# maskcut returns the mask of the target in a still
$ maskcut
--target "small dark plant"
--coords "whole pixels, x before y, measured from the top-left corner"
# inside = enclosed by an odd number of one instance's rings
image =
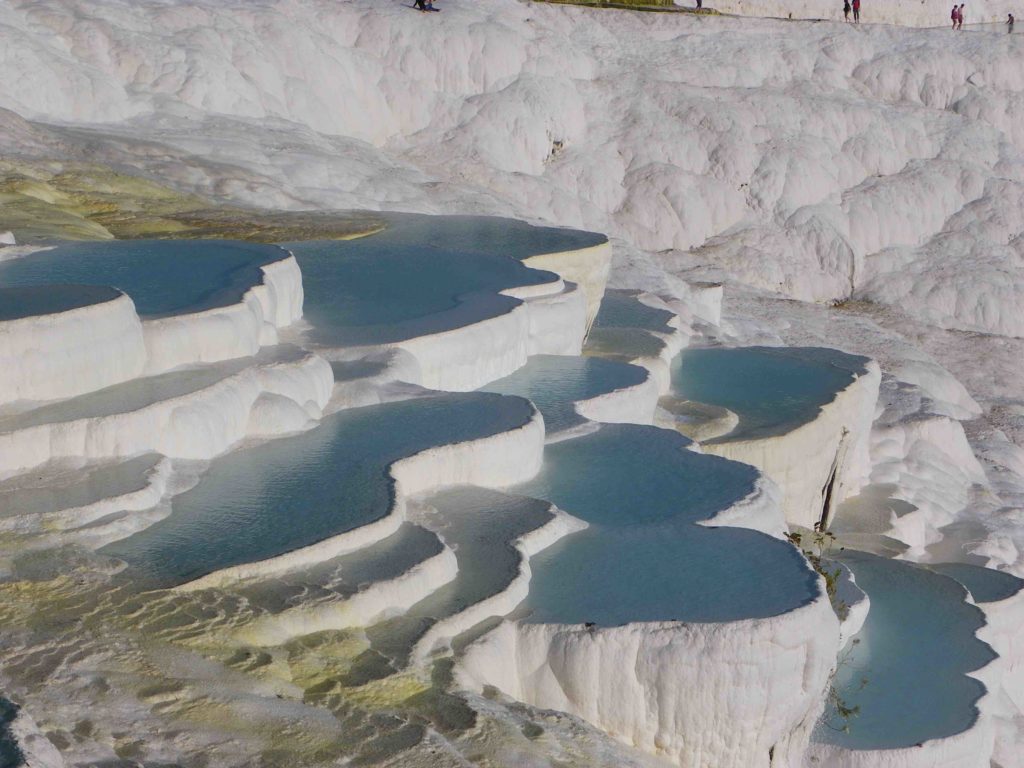
[[[835,678],[840,668],[852,663],[848,656],[860,641],[855,637],[847,649],[839,656],[837,667],[830,680],[826,701],[827,707],[821,721],[823,725],[838,732],[849,733],[851,721],[859,715],[860,711],[859,705],[851,706],[841,695],[835,685]],[[861,677],[856,693],[862,691],[867,685],[869,680],[865,677]]]
[[[826,591],[833,609],[841,622],[849,616],[849,607],[846,602],[838,598],[838,586],[842,573],[841,567],[829,557],[834,551],[843,552],[843,547],[835,549],[836,537],[832,532],[822,529],[821,524],[816,524],[813,533],[807,535],[807,543],[803,533],[791,532],[786,534],[788,540],[802,552],[812,567],[825,581]],[[822,717],[822,724],[831,729],[846,733],[850,731],[850,722],[859,715],[860,709],[858,705],[852,706],[844,699],[835,685],[835,679],[839,669],[850,663],[849,655],[860,641],[855,637],[837,660],[837,666],[830,679],[826,698],[827,710],[832,712]],[[868,683],[867,678],[862,677],[858,691],[862,690]]]
[[[826,591],[833,609],[838,617],[842,621],[846,619],[849,613],[849,607],[846,602],[837,598],[838,586],[842,571],[841,567],[828,558],[834,549],[836,541],[835,534],[829,531],[819,529],[817,525],[805,547],[804,536],[801,532],[791,532],[786,534],[788,540],[801,550],[813,568],[825,581]],[[844,551],[841,546],[837,551]]]

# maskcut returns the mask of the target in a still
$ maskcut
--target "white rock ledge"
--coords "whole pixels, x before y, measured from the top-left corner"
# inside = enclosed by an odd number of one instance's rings
[[[0,321],[0,405],[26,400],[37,401],[71,397],[123,382],[141,375],[146,365],[146,354],[142,326],[131,299],[122,293],[112,291],[111,299],[65,311]]]
[[[783,491],[783,506],[788,523],[811,528],[823,517],[824,491],[834,470],[835,479],[825,516],[827,522],[840,502],[854,495],[862,488],[870,473],[869,442],[881,377],[879,366],[873,361],[867,361],[864,373],[858,376],[830,402],[822,406],[815,419],[783,434],[747,439],[731,439],[727,436],[701,444],[703,451],[755,466],[776,482]]]
[[[193,459],[213,458],[246,437],[272,433],[281,422],[293,428],[294,421],[268,405],[263,395],[276,395],[305,412],[308,421],[319,417],[331,394],[333,379],[330,364],[315,355],[304,352],[291,361],[253,365],[199,390],[149,404],[132,411],[54,423],[45,423],[5,432],[0,423],[0,478],[33,468],[55,459],[74,458],[93,460],[133,456],[154,451],[172,458]]]
[[[130,297],[122,295],[67,311],[0,321],[0,405],[26,400],[41,401],[73,397],[145,375],[157,374],[184,365],[214,362],[253,355],[262,347],[278,344],[278,331],[302,317],[303,291],[301,272],[294,257],[282,249],[282,259],[262,266],[262,281],[248,289],[238,303],[198,312],[141,320]]]
[[[384,350],[401,350],[409,353],[418,366],[404,366],[402,379],[432,389],[457,392],[471,391],[512,373],[525,364],[529,356],[543,354],[578,355],[600,305],[610,267],[612,251],[610,243],[580,249],[539,255],[523,259],[525,266],[554,273],[559,278],[550,282],[502,290],[500,294],[519,299],[522,303],[506,312],[458,327],[363,349],[363,354],[369,355]],[[322,351],[333,360],[339,354],[350,355],[354,350],[350,348],[342,352]]]
[[[611,268],[612,247],[609,241],[597,245],[581,249],[537,255],[524,259],[523,263],[532,268],[550,271],[559,275],[564,280],[576,283],[586,296],[586,329],[589,330],[599,310]]]
[[[609,628],[505,622],[467,649],[458,667],[457,683],[477,693],[487,684],[522,702],[575,714],[623,742],[667,758],[684,768],[768,768],[772,750],[775,765],[798,766],[812,728],[821,711],[823,698],[835,660],[838,637],[838,622],[824,593],[812,602],[789,613],[766,619],[709,624],[668,622],[633,624]]]
[[[592,422],[609,423],[653,424],[660,394],[659,380],[648,369],[644,369],[646,375],[643,382],[633,386],[625,387],[576,402],[573,407],[579,415]]]
[[[283,259],[262,266],[263,281],[246,291],[239,303],[198,312],[143,321],[147,357],[146,374],[154,374],[188,364],[214,362],[256,354],[261,347],[278,344],[278,330],[301,319],[304,296],[301,271],[293,255],[282,249]]]
[[[430,389],[456,392],[471,391],[513,372],[525,364],[529,356],[539,354],[579,355],[586,330],[586,295],[574,284],[558,280],[539,286],[506,290],[501,293],[521,299],[522,303],[501,314],[460,327],[365,349],[367,356],[379,350],[397,349],[408,353],[416,362],[418,370],[406,365],[403,372],[410,382]]]
[[[455,637],[491,617],[507,615],[526,599],[532,574],[530,567],[530,558],[570,534],[588,528],[587,523],[560,510],[551,505],[552,519],[538,528],[517,538],[514,545],[520,556],[519,569],[504,590],[468,607],[462,611],[439,621],[418,641],[411,655],[412,661],[422,664],[437,649],[450,643]]]
[[[771,765],[798,767],[824,703],[824,694],[835,665],[841,628],[819,577],[818,595],[805,605],[774,617],[713,623],[647,622],[608,627],[506,621],[466,648],[457,668],[457,684],[476,693],[490,685],[519,701],[576,715],[625,743],[665,757],[686,768],[756,768],[769,766],[769,750],[775,757]],[[777,487],[763,476],[748,495],[702,525],[748,527],[781,538],[786,528]]]

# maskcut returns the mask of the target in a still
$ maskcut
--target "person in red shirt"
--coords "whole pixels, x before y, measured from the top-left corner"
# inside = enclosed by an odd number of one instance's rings
[[[860,10],[861,4],[860,0],[852,0],[852,7],[854,18],[855,23],[860,23]]]

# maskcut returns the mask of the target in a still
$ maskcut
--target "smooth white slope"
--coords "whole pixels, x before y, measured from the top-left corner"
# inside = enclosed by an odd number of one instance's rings
[[[862,23],[880,23],[928,27],[947,27],[953,3],[940,0],[862,0]],[[705,4],[722,12],[735,13],[751,16],[769,16],[798,19],[842,19],[843,2],[837,3],[832,0],[715,0]],[[1020,6],[1012,0],[972,0],[965,11],[965,22],[969,28],[971,24],[1005,22],[1008,13],[1014,12],[1019,19]],[[693,7],[693,0],[676,0],[677,5]]]
[[[1008,310],[1022,295],[1014,244],[1024,230],[1019,197],[1024,108],[1019,75],[1024,39],[1014,35],[827,23],[800,24],[758,19],[615,13],[496,0],[449,0],[444,13],[425,18],[397,2],[307,0],[278,4],[84,0],[43,0],[0,8],[0,31],[11,75],[0,86],[0,105],[32,119],[91,124],[95,134],[57,130],[53,142],[64,153],[86,139],[100,158],[159,171],[162,178],[252,204],[508,212],[607,232],[648,250],[706,248],[694,255],[676,254],[682,263],[716,261],[741,280],[803,299],[836,299],[860,292],[946,326],[1024,335],[1020,320]],[[959,268],[965,245],[941,236],[971,221],[970,269]],[[38,148],[21,130],[10,140]]]

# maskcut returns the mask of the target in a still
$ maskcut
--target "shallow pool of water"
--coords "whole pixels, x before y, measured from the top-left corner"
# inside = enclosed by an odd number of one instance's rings
[[[687,450],[688,441],[677,433],[647,426],[605,425],[590,435],[547,445],[542,473],[532,482],[514,488],[515,493],[548,500],[591,525],[588,529],[567,537],[531,559],[533,578],[526,606],[531,612],[528,621],[542,623],[593,623],[611,626],[637,621],[672,620],[710,622],[779,615],[807,603],[819,593],[815,578],[795,547],[751,529],[696,526],[749,495],[759,474],[752,467]]]
[[[836,690],[845,707],[860,708],[855,717],[842,718],[832,706],[815,731],[815,740],[853,749],[889,749],[912,746],[923,741],[951,736],[970,728],[978,717],[977,702],[986,690],[981,682],[966,676],[995,658],[992,649],[974,635],[985,624],[981,610],[965,602],[966,590],[954,580],[911,564],[848,550],[838,558],[854,572],[857,584],[870,598],[870,609],[863,628],[851,641],[848,652],[843,654],[835,679]]]
[[[120,295],[115,289],[105,286],[77,285],[59,285],[0,286],[0,321],[15,320],[27,317],[59,313],[114,300]]]
[[[589,333],[583,350],[585,355],[600,357],[621,362],[628,362],[642,358],[655,358],[660,356],[666,345],[664,341],[648,331],[639,328],[593,327]]]
[[[533,227],[516,220],[487,217],[386,214],[387,228],[381,233],[349,241],[322,241],[287,244],[298,260],[304,276],[306,320],[312,325],[311,340],[325,346],[363,345],[398,341],[467,325],[508,312],[520,302],[497,293],[503,289],[547,283],[557,279],[552,273],[530,269],[520,261],[535,255],[589,247],[606,241],[603,235],[564,229]]]
[[[429,498],[428,505],[436,510],[427,517],[427,523],[454,550],[458,565],[456,578],[412,607],[401,616],[372,627],[367,633],[374,650],[384,655],[396,666],[403,666],[415,644],[439,621],[458,614],[473,605],[504,591],[518,574],[522,559],[514,544],[519,537],[548,523],[553,516],[546,502],[474,487],[459,487],[446,490]]]
[[[150,317],[194,312],[237,303],[248,289],[262,281],[260,266],[283,259],[287,255],[275,246],[212,240],[179,241],[163,240],[130,240],[68,243],[21,258],[0,263],[0,286],[35,286],[55,284],[76,284],[114,287],[130,295],[140,315]]]
[[[822,406],[830,402],[864,372],[867,359],[826,348],[770,347],[743,347],[739,348],[703,348],[685,349],[672,363],[672,386],[674,394],[687,399],[727,408],[740,418],[736,430],[711,442],[760,438],[783,434],[815,419]]]
[[[668,324],[674,316],[672,312],[652,307],[638,300],[636,291],[628,291],[609,289],[604,294],[597,317],[595,318],[594,327],[601,328],[635,328],[662,333],[673,333],[673,328]]]
[[[424,561],[439,554],[444,547],[436,535],[416,525],[404,523],[395,533],[378,542],[351,553],[291,572],[243,586],[239,591],[253,605],[276,614],[292,608],[312,608],[325,603],[340,602],[370,585],[393,580]]]
[[[233,452],[214,461],[198,485],[175,499],[171,516],[126,540],[108,546],[103,552],[126,560],[143,577],[159,585],[180,584],[227,567],[277,556],[378,520],[390,511],[393,487],[386,473],[390,463],[431,447],[484,437],[521,426],[530,420],[533,409],[525,400],[484,393],[473,393],[422,398],[339,412],[308,433]]]
[[[128,460],[94,465],[90,467],[59,470],[37,469],[30,475],[17,477],[0,484],[0,519],[24,516],[44,515],[85,506],[141,490],[147,486],[149,476],[161,459],[158,454],[146,454]]]
[[[575,411],[574,403],[618,390],[643,384],[648,375],[644,368],[599,358],[545,355],[530,357],[527,364],[511,375],[487,385],[483,390],[502,394],[522,396],[532,401],[544,416],[546,429],[549,435],[583,423],[587,421]]]
[[[977,603],[995,602],[1007,599],[1019,593],[1024,586],[1024,580],[1011,574],[976,565],[957,563],[928,565],[931,570],[954,579],[967,588]]]

